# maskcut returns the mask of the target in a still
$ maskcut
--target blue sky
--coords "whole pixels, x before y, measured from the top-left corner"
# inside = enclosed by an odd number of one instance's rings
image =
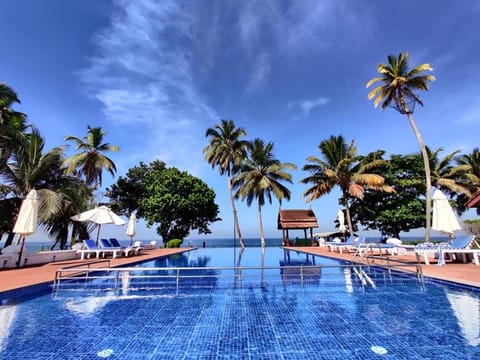
[[[46,138],[48,148],[64,144],[65,135],[85,136],[87,126],[101,126],[108,134],[105,140],[120,147],[120,153],[111,155],[118,167],[118,176],[139,163],[159,159],[199,177],[215,190],[223,221],[212,225],[212,238],[233,236],[233,223],[225,179],[204,162],[202,150],[207,144],[205,130],[224,119],[230,119],[247,130],[249,140],[258,137],[275,143],[275,154],[280,161],[296,163],[298,170],[293,173],[292,199],[281,206],[286,209],[313,208],[323,232],[332,230],[338,209],[338,190],[307,205],[302,195],[306,187],[298,181],[307,175],[301,169],[309,155],[319,155],[318,144],[332,135],[343,135],[348,141],[355,139],[360,155],[378,149],[404,154],[419,151],[418,144],[406,118],[392,110],[376,110],[367,98],[366,82],[376,75],[376,64],[386,62],[387,55],[408,51],[413,65],[429,62],[433,67],[436,78],[428,92],[420,94],[425,106],[416,108],[414,116],[428,146],[444,149],[444,154],[457,150],[470,153],[478,145],[478,126],[480,122],[480,90],[478,19],[480,15],[480,1],[457,2],[444,0],[428,1],[405,0],[400,2],[344,0],[263,1],[203,0],[192,1],[126,0],[103,1],[85,0],[3,1],[0,28],[2,38],[1,81],[15,88],[22,102],[16,109],[25,112]],[[245,237],[258,237],[257,209],[238,202],[238,210],[242,231]],[[280,205],[276,202],[263,208],[264,227],[267,237],[281,237],[275,223]],[[157,233],[140,224],[137,239],[154,239]],[[105,226],[104,234],[123,238],[126,229]],[[108,186],[117,180],[105,173],[103,185]]]

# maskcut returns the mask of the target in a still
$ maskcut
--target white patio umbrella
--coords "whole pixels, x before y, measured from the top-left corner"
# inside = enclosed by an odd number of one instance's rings
[[[126,235],[130,237],[131,239],[131,241],[130,246],[131,246],[133,242],[133,238],[136,234],[136,217],[134,213],[133,212],[130,216],[129,221],[127,226]]]
[[[32,235],[36,231],[38,218],[38,209],[39,203],[37,191],[33,188],[27,195],[23,201],[15,224],[13,230],[13,232],[21,235],[21,246],[17,265],[20,266],[21,264],[21,259],[24,247],[25,237]]]
[[[121,218],[112,211],[106,206],[100,206],[95,208],[76,215],[71,218],[72,220],[82,222],[92,222],[98,224],[97,238],[96,241],[98,245],[98,243],[101,225],[106,224],[113,224],[118,226],[127,224],[127,222]]]
[[[455,214],[451,207],[449,202],[445,195],[440,190],[436,189],[432,197],[433,203],[432,230],[448,234],[452,237],[455,233],[457,231],[461,230],[461,227]]]

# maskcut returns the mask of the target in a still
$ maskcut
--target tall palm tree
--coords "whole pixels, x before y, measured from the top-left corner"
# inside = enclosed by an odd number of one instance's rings
[[[414,120],[413,115],[414,107],[416,103],[424,105],[415,91],[420,90],[428,91],[429,82],[435,80],[434,76],[421,74],[427,71],[433,71],[433,68],[427,63],[422,64],[413,68],[409,67],[409,56],[408,52],[400,53],[396,58],[393,54],[388,56],[388,64],[379,64],[376,71],[381,75],[370,80],[366,85],[367,88],[376,83],[382,84],[369,92],[368,97],[369,101],[374,98],[374,103],[375,109],[380,103],[383,111],[390,105],[402,114],[407,115],[410,124],[417,138],[422,153],[425,171],[426,189],[426,229],[425,240],[429,241],[430,237],[431,219],[431,183],[429,157],[421,134]]]
[[[342,135],[338,136],[332,136],[328,139],[321,142],[318,147],[322,156],[322,159],[315,156],[309,156],[306,160],[308,164],[304,165],[303,170],[312,174],[300,181],[305,184],[312,184],[312,186],[305,191],[303,195],[308,197],[307,200],[309,202],[331,192],[335,186],[339,186],[342,193],[341,202],[345,208],[349,231],[354,231],[351,218],[349,201],[350,197],[363,199],[364,193],[366,189],[388,192],[394,192],[393,187],[386,185],[383,177],[370,171],[386,163],[385,160],[375,158],[358,156],[356,147],[353,140],[350,144],[346,143]]]
[[[88,126],[87,131],[87,135],[82,139],[71,135],[64,138],[65,141],[73,141],[76,145],[76,150],[81,151],[65,160],[67,174],[76,174],[80,176],[84,176],[85,183],[89,186],[93,185],[95,190],[102,185],[102,176],[103,170],[107,170],[112,176],[115,176],[116,170],[116,164],[108,157],[104,153],[109,151],[114,152],[119,152],[119,147],[107,143],[103,143],[106,132],[102,131],[101,127],[93,127]]]
[[[235,229],[239,239],[240,244],[243,249],[246,246],[242,238],[232,187],[232,176],[234,173],[234,168],[240,164],[246,157],[246,148],[249,142],[240,138],[246,136],[246,132],[244,128],[240,127],[236,128],[233,120],[222,120],[220,124],[206,130],[205,136],[210,138],[210,143],[202,150],[205,155],[205,159],[213,168],[218,167],[221,176],[226,175],[231,204],[234,218]]]
[[[292,176],[285,170],[296,170],[296,165],[289,163],[282,163],[274,157],[273,149],[274,145],[272,142],[265,144],[263,140],[256,138],[249,146],[249,156],[240,164],[238,173],[232,180],[233,189],[236,189],[235,198],[246,199],[248,207],[252,204],[253,200],[257,199],[257,206],[259,226],[260,232],[261,246],[265,247],[265,240],[263,228],[261,209],[267,199],[270,204],[272,203],[272,196],[276,197],[280,202],[284,199],[290,200],[291,194],[290,190],[281,183],[284,182],[292,183]]]

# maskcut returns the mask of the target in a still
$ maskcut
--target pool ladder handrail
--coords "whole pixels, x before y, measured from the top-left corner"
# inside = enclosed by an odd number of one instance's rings
[[[109,270],[111,265],[110,259],[105,259],[103,260],[98,260],[80,264],[77,264],[61,268],[56,270],[54,279],[52,287],[55,292],[58,288],[62,279],[69,278],[77,278],[84,273],[87,280],[91,271],[101,271],[100,268],[93,268],[90,266],[97,264],[106,263]],[[63,276],[64,273],[68,273],[70,275]]]

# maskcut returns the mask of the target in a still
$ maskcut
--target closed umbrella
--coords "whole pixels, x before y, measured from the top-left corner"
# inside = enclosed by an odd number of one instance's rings
[[[136,232],[136,217],[134,213],[133,212],[130,216],[129,221],[127,226],[126,235],[130,237],[131,238],[131,242],[130,245],[132,245],[133,241],[133,237],[135,236]]]
[[[106,206],[100,206],[95,208],[76,215],[71,218],[72,220],[82,222],[92,222],[98,224],[98,229],[96,242],[98,243],[101,226],[104,224],[125,225],[127,222],[121,218],[112,211]]]
[[[444,194],[440,190],[436,189],[432,197],[433,203],[432,230],[447,234],[452,237],[454,236],[455,232],[461,230],[461,227],[455,214],[448,200]]]
[[[339,224],[339,231],[342,232],[343,236],[343,238],[345,238],[344,234],[346,230],[345,221],[345,219],[344,214],[342,210],[339,210],[337,215]]]
[[[21,235],[21,246],[17,265],[20,266],[21,264],[21,259],[24,247],[25,237],[32,235],[36,231],[38,218],[38,195],[36,190],[32,189],[27,196],[23,201],[15,224],[13,230],[13,232]]]

